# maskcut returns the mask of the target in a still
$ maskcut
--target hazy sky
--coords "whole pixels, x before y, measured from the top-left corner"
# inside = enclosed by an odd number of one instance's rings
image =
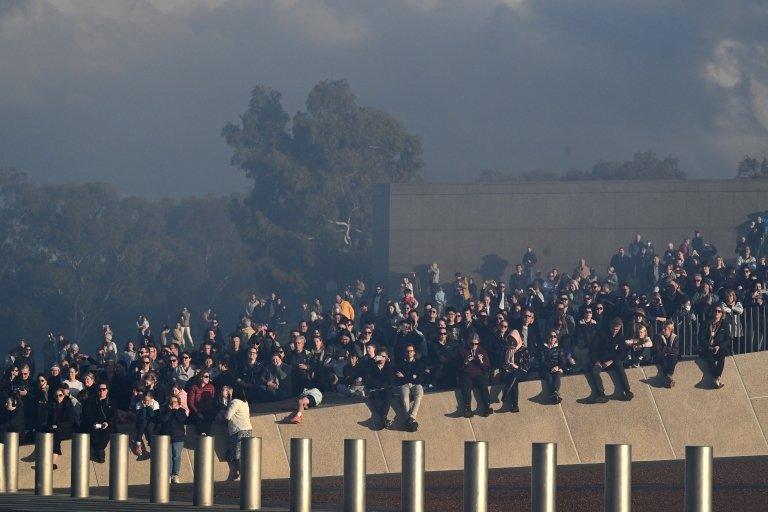
[[[248,186],[241,172],[229,165],[229,152],[219,132],[246,108],[251,87],[260,82],[281,90],[289,114],[303,108],[308,90],[320,79],[347,78],[363,104],[379,107],[401,119],[409,130],[423,137],[429,180],[471,180],[483,169],[493,168],[517,172],[540,168],[564,171],[572,167],[589,168],[597,159],[626,159],[636,150],[652,149],[661,155],[674,154],[692,177],[730,177],[746,152],[760,158],[768,146],[768,2],[761,0],[622,1],[442,0],[259,0],[0,0],[0,166],[22,168],[39,180],[96,180],[114,183],[127,193],[153,196],[235,191]]]

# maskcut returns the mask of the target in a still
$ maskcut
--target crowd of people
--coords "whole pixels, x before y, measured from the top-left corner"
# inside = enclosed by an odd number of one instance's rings
[[[239,322],[226,331],[212,308],[201,312],[199,330],[191,331],[192,315],[187,307],[180,310],[175,326],[165,326],[156,334],[146,316],[137,317],[135,336],[118,346],[110,325],[104,325],[100,345],[88,356],[64,336],[50,333],[42,348],[43,366],[37,366],[32,346],[24,339],[12,350],[0,384],[4,405],[0,420],[0,431],[18,432],[29,441],[34,432],[54,433],[54,465],[61,452],[61,442],[75,432],[90,432],[92,460],[103,463],[109,436],[121,425],[130,425],[133,453],[139,458],[147,457],[153,433],[172,436],[172,482],[179,482],[181,449],[188,427],[209,436],[217,423],[225,426],[230,437],[228,458],[233,478],[239,478],[239,440],[252,435],[249,410],[256,403],[294,400],[295,409],[285,421],[300,424],[307,408],[318,406],[329,394],[369,400],[376,429],[399,428],[389,416],[393,406],[406,430],[417,431],[419,407],[425,391],[459,389],[461,415],[468,417],[504,411],[519,413],[518,385],[523,380],[539,379],[551,404],[561,403],[560,384],[563,374],[583,373],[591,388],[590,403],[607,403],[602,374],[611,372],[617,385],[616,400],[633,399],[625,368],[657,363],[666,387],[674,386],[675,367],[681,355],[680,326],[696,322],[696,353],[710,366],[713,389],[721,389],[725,358],[734,351],[748,350],[743,342],[749,328],[742,319],[747,310],[765,320],[766,251],[764,222],[758,219],[739,242],[731,265],[700,233],[659,253],[639,235],[625,248],[619,248],[602,279],[582,258],[572,272],[536,270],[537,256],[529,247],[507,282],[487,280],[478,287],[471,277],[456,273],[449,285],[441,281],[439,264],[432,263],[423,279],[411,272],[390,299],[381,283],[369,290],[361,279],[343,291],[329,285],[330,306],[320,296],[297,307],[295,328],[289,328],[286,307],[276,292],[262,301],[255,293],[248,299]],[[503,406],[494,412],[489,387],[500,383]],[[471,409],[473,391],[480,397],[476,412]],[[755,349],[763,349],[764,328]]]

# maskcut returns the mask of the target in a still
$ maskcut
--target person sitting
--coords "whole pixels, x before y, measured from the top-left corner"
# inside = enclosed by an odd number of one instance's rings
[[[377,431],[391,426],[391,421],[387,419],[390,407],[390,399],[392,391],[392,380],[393,376],[392,365],[389,359],[386,347],[382,347],[377,349],[373,360],[367,365],[364,382],[374,415],[374,419]]]
[[[147,446],[151,446],[152,437],[155,433],[160,413],[160,406],[154,395],[153,391],[149,390],[144,390],[140,400],[136,406],[135,433],[132,446],[134,454],[137,456],[137,460],[145,460],[149,458],[149,454],[147,451]]]
[[[508,410],[513,413],[519,412],[519,382],[527,376],[531,366],[531,360],[530,353],[525,345],[517,330],[513,330],[509,339],[509,344],[505,353],[505,360],[502,368],[501,379],[503,384],[502,399],[503,403],[509,402],[510,405]]]
[[[612,321],[608,332],[601,333],[592,349],[590,356],[592,363],[591,371],[586,374],[592,393],[588,400],[594,403],[604,403],[608,401],[604,389],[600,373],[604,371],[613,371],[618,381],[617,391],[624,400],[631,400],[634,396],[630,388],[623,365],[628,349],[623,332],[623,321],[617,317]]]
[[[473,414],[471,406],[472,389],[478,389],[480,396],[482,410],[481,415],[485,417],[493,413],[490,403],[488,372],[490,368],[490,357],[488,353],[480,344],[480,336],[475,332],[471,334],[468,347],[461,347],[458,351],[459,380],[461,387],[461,394],[464,404],[464,418],[471,418]]]
[[[424,368],[419,358],[416,357],[416,349],[414,345],[410,344],[405,346],[405,357],[399,361],[396,367],[394,375],[394,383],[401,401],[404,414],[407,416],[406,423],[407,430],[414,432],[418,430],[418,425],[417,418],[420,405],[424,392],[422,384],[424,373]]]
[[[567,364],[567,359],[563,349],[559,345],[558,332],[552,329],[548,334],[541,354],[543,379],[549,391],[552,403],[557,404],[562,402],[559,392],[560,389],[561,377]]]
[[[14,396],[8,396],[5,400],[3,411],[0,411],[0,434],[3,434],[7,432],[12,432],[22,434],[25,430],[25,424],[26,424],[23,407],[22,407],[19,399]]]
[[[629,352],[628,360],[631,367],[636,368],[651,359],[651,350],[654,344],[648,334],[648,327],[644,324],[640,323],[635,326],[635,337],[626,341]]]
[[[661,332],[657,335],[655,344],[656,356],[656,360],[661,368],[661,373],[664,379],[666,388],[672,388],[675,384],[673,377],[676,365],[678,361],[680,351],[679,348],[679,339],[677,335],[674,331],[674,321],[668,320],[663,323]]]
[[[291,393],[291,386],[290,377],[291,367],[283,362],[284,354],[283,349],[278,347],[272,355],[271,361],[264,368],[261,374],[259,388],[259,399],[266,402],[283,400],[289,397]]]
[[[349,353],[348,361],[343,370],[343,377],[342,381],[338,386],[339,391],[350,396],[365,396],[364,380],[365,370],[364,366],[360,363],[360,359],[356,352]]]

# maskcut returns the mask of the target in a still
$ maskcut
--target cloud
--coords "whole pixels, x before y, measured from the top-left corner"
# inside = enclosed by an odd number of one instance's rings
[[[429,178],[437,180],[470,180],[482,169],[495,168],[519,172],[537,168],[587,168],[600,158],[624,159],[640,148],[677,156],[692,177],[729,176],[744,153],[763,151],[767,124],[768,8],[758,2],[701,0],[692,5],[650,0],[644,2],[583,0],[556,3],[521,0],[272,0],[0,0],[0,165],[26,168],[37,180],[109,180],[129,192],[156,196],[236,190],[248,185],[240,172],[229,165],[229,152],[220,136],[221,127],[244,111],[252,85],[262,82],[281,90],[289,113],[303,108],[308,90],[322,78],[348,78],[361,103],[382,108],[402,120],[409,130],[423,136]]]
[[[768,130],[768,87],[765,83],[768,79],[768,46],[755,42],[743,42],[726,39],[718,42],[714,49],[712,56],[706,65],[706,76],[709,82],[725,90],[726,99],[723,103],[718,124],[726,130],[747,132],[755,129]]]
[[[736,41],[730,40],[724,40],[719,42],[715,49],[713,57],[706,65],[706,75],[709,80],[719,86],[728,89],[736,87],[741,81],[742,76],[738,53],[743,49],[742,45]]]

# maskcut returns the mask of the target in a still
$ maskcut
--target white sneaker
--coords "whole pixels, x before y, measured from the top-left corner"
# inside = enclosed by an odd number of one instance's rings
[[[174,484],[178,484],[181,483],[181,480],[179,475],[172,475],[170,481],[170,482]]]

